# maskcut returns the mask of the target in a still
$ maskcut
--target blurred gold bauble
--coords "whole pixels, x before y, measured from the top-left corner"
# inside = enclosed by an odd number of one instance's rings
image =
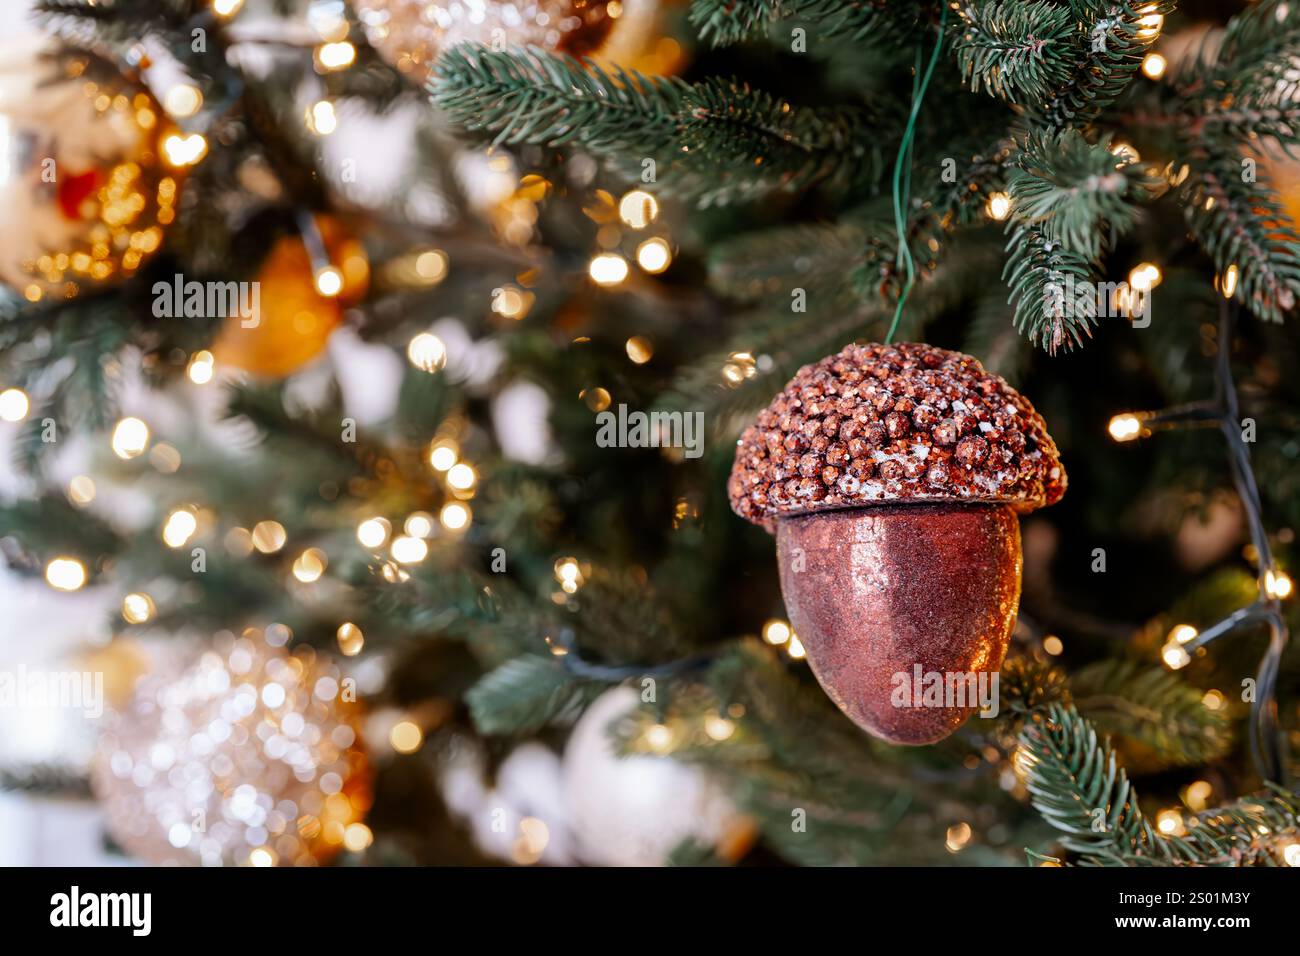
[[[76,657],[81,670],[103,675],[105,703],[111,708],[120,709],[129,702],[137,680],[149,670],[150,656],[139,643],[128,638],[116,638],[106,645],[85,650]]]
[[[284,377],[297,371],[324,351],[329,334],[341,323],[343,307],[363,297],[370,281],[368,263],[360,242],[347,236],[337,221],[321,216],[317,221],[331,264],[343,274],[342,290],[334,297],[323,296],[317,289],[311,259],[300,235],[282,237],[272,248],[258,273],[260,309],[257,325],[245,328],[239,315],[228,317],[212,347],[216,362],[268,377]]]
[[[333,856],[363,818],[371,802],[371,774],[360,743],[355,705],[345,701],[342,674],[327,658],[306,647],[290,652],[268,643],[263,632],[251,628],[238,638],[225,632],[187,668],[170,667],[140,678],[127,708],[111,715],[98,743],[91,779],[111,836],[131,855],[154,865],[315,865]]]
[[[174,132],[154,97],[143,87],[94,54],[61,50],[39,35],[0,44],[0,279],[34,302],[48,296],[71,297],[90,286],[118,281],[132,274],[161,243],[165,227],[174,220],[180,176],[163,161],[162,142]]]
[[[477,42],[499,50],[523,46],[535,46],[554,52],[603,59],[646,72],[662,72],[649,60],[639,59],[652,51],[651,32],[659,32],[661,0],[451,0],[357,0],[356,8],[370,42],[390,64],[419,84],[428,82],[439,54],[460,42]],[[680,46],[673,42],[673,49],[680,55]]]

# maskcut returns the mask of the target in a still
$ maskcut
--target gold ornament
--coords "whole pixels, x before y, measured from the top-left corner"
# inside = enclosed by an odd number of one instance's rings
[[[93,789],[103,806],[109,832],[129,854],[154,865],[314,865],[329,859],[343,844],[353,845],[371,800],[370,773],[359,739],[354,705],[342,700],[342,673],[326,657],[305,646],[290,652],[269,643],[264,633],[251,628],[238,638],[226,631],[188,668],[169,667],[140,679],[127,709],[112,715],[98,743],[92,774]]]
[[[44,37],[26,38],[0,45],[0,280],[18,289],[31,302],[49,295],[72,297],[88,286],[119,281],[131,275],[160,246],[166,226],[174,220],[180,177],[165,161],[162,143],[174,133],[157,101],[143,86],[94,54],[60,50]]]
[[[228,317],[212,347],[215,362],[267,377],[283,377],[294,373],[323,352],[330,333],[341,323],[343,306],[361,299],[369,284],[369,266],[361,243],[347,236],[337,221],[321,216],[317,221],[332,267],[340,271],[342,287],[336,296],[323,295],[317,288],[316,270],[300,235],[285,236],[274,245],[258,273],[260,307],[256,325],[245,327],[241,315]]]
[[[660,0],[452,0],[357,0],[356,8],[370,42],[390,64],[419,84],[427,82],[440,53],[461,42],[477,42],[499,50],[528,45],[581,57],[637,57],[647,49],[646,33],[658,25]]]

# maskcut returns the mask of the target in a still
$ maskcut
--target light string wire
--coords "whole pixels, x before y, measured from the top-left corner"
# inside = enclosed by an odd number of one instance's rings
[[[1231,347],[1239,305],[1225,298],[1220,303],[1218,350],[1215,363],[1216,393],[1214,400],[1178,406],[1163,411],[1137,415],[1147,429],[1193,428],[1216,423],[1227,444],[1233,481],[1245,513],[1258,565],[1257,596],[1252,603],[1235,611],[1182,645],[1189,654],[1221,637],[1260,624],[1268,626],[1269,644],[1259,664],[1249,726],[1249,745],[1253,763],[1263,779],[1286,785],[1287,771],[1282,734],[1278,726],[1277,682],[1281,658],[1289,639],[1289,631],[1279,598],[1270,586],[1278,572],[1262,517],[1262,505],[1248,447],[1242,434],[1239,400],[1231,366]]]
[[[941,5],[938,35],[923,77],[921,71],[923,51],[921,46],[917,46],[911,112],[901,140],[893,171],[892,186],[893,207],[898,244],[895,265],[905,273],[905,278],[884,343],[889,345],[897,331],[905,305],[915,283],[915,265],[907,238],[907,224],[906,209],[910,205],[911,163],[916,128],[924,98],[938,61],[945,34],[948,6],[946,2]]]

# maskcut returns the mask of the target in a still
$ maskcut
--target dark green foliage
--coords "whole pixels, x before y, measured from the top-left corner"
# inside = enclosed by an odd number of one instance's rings
[[[520,735],[534,732],[554,721],[574,718],[601,687],[581,680],[566,672],[556,659],[538,655],[525,655],[513,658],[482,677],[466,694],[466,700],[478,730],[485,735],[509,734]]]
[[[962,5],[958,11],[962,21],[955,28],[954,46],[962,74],[975,92],[984,87],[990,94],[1012,101],[1040,102],[1069,80],[1076,64],[1079,47],[1077,25],[1068,6],[1040,0],[1026,3],[1015,0],[997,0],[987,3]]]
[[[1052,353],[1081,345],[1096,325],[1096,298],[1089,291],[1095,263],[1081,254],[1046,236],[1041,228],[1017,223],[1012,232],[1007,247],[1009,253],[1003,275],[1011,290],[1011,301],[1015,309],[1015,327],[1035,344]],[[1070,296],[1066,291],[1072,289],[1081,294]]]

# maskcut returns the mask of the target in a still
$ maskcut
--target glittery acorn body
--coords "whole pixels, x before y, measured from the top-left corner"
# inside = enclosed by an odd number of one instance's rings
[[[930,744],[952,733],[979,707],[977,700],[965,696],[967,706],[927,706],[912,696],[913,679],[925,675],[997,673],[1007,648],[1020,594],[1021,551],[1017,517],[1010,507],[969,505],[881,506],[874,508],[828,512],[780,520],[777,526],[778,563],[788,612],[815,675],[835,704],[865,731],[898,744]],[[906,689],[906,706],[899,706],[898,688]]]
[[[893,743],[926,744],[946,737],[997,694],[990,676],[1001,667],[1017,611],[1022,567],[1017,515],[1056,502],[1064,493],[1067,478],[1045,424],[1028,400],[970,356],[917,343],[853,345],[802,369],[741,436],[727,489],[734,512],[777,536],[782,591],[790,618],[815,674],[830,698],[863,729]]]

